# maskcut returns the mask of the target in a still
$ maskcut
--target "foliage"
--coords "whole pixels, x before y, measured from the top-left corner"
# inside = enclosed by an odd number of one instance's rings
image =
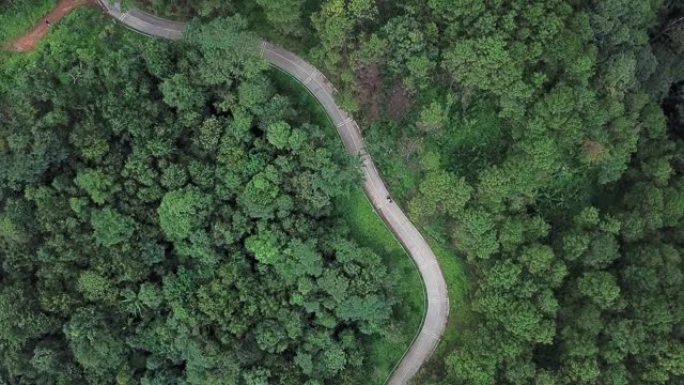
[[[255,39],[242,31],[248,25],[276,39],[294,41],[340,90],[339,102],[359,112],[370,147],[393,191],[423,229],[450,249],[441,256],[444,267],[456,266],[454,252],[461,255],[470,281],[466,309],[453,311],[448,334],[420,384],[677,384],[682,382],[682,287],[684,88],[682,5],[661,0],[553,1],[375,1],[175,2],[156,0],[141,3],[163,11],[209,19],[239,11],[247,16],[227,23],[195,24],[183,48],[154,44],[126,46],[125,58],[141,54],[142,63],[116,59],[125,66],[108,67],[104,86],[83,70],[96,68],[86,50],[38,63],[55,71],[17,77],[18,90],[34,89],[32,98],[2,84],[12,102],[0,140],[2,195],[0,240],[6,247],[0,308],[21,320],[17,328],[0,315],[1,337],[13,339],[0,345],[6,372],[28,379],[48,378],[67,383],[109,375],[120,382],[167,383],[364,383],[361,360],[367,355],[357,341],[386,333],[392,299],[387,293],[386,274],[376,254],[349,241],[330,204],[344,195],[345,185],[357,177],[318,129],[296,120],[287,101],[263,78],[264,65],[249,48]],[[135,333],[114,328],[133,318]],[[107,353],[113,358],[99,366],[89,359]],[[451,291],[465,285],[447,274]],[[103,94],[106,101],[94,107],[90,101]],[[125,262],[111,256],[134,255]],[[67,79],[85,83],[69,87]]]
[[[57,4],[57,0],[8,0],[0,3],[0,43],[4,44],[8,42],[12,39],[24,33],[44,17]]]
[[[453,345],[440,350],[441,370],[432,370],[417,381],[429,384],[580,384],[681,383],[682,268],[681,263],[682,242],[681,121],[681,86],[674,88],[665,106],[668,122],[658,106],[672,84],[682,79],[682,29],[678,22],[684,10],[674,2],[617,0],[597,2],[549,1],[406,1],[382,4],[382,11],[370,20],[353,15],[348,4],[328,0],[311,20],[320,41],[311,54],[343,87],[342,93],[357,95],[370,126],[365,134],[393,190],[406,200],[411,217],[428,230],[448,237],[467,262],[474,293],[469,301],[473,315]],[[399,87],[412,95],[410,110],[399,118],[390,107]],[[658,269],[668,269],[667,279],[655,278]],[[654,275],[632,278],[651,268]],[[646,313],[659,320],[649,323]]]
[[[192,25],[186,42],[174,44],[140,38],[119,28],[105,27],[98,39],[82,40],[77,33],[84,20],[65,19],[65,41],[50,40],[27,68],[3,67],[3,79],[12,79],[0,93],[0,266],[0,377],[14,384],[267,384],[366,383],[364,373],[371,350],[362,342],[388,339],[397,326],[392,321],[396,296],[385,262],[374,250],[356,242],[333,205],[360,181],[355,161],[345,154],[337,140],[299,115],[289,99],[277,93],[243,20],[238,17]],[[87,25],[90,29],[104,17],[91,12]]]

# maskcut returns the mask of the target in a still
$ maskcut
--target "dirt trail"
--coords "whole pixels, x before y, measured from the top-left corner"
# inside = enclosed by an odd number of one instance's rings
[[[33,50],[44,36],[45,36],[51,26],[73,10],[78,7],[86,4],[93,5],[95,1],[91,0],[61,0],[58,4],[48,15],[41,19],[31,31],[9,43],[7,47],[10,50],[18,52],[27,52]]]

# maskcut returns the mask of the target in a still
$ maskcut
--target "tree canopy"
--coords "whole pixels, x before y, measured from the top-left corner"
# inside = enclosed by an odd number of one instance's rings
[[[451,0],[189,1],[147,0],[137,4],[173,17],[195,17],[184,42],[173,44],[136,39],[109,26],[74,45],[48,44],[31,65],[0,72],[0,377],[13,383],[222,384],[368,384],[366,336],[391,336],[392,280],[377,254],[357,245],[333,210],[333,201],[360,179],[354,165],[322,130],[299,117],[292,99],[284,97],[268,76],[250,29],[308,58],[338,87],[337,102],[356,114],[371,152],[395,197],[436,247],[451,287],[452,321],[432,361],[416,381],[426,385],[584,385],[679,384],[684,381],[683,288],[684,216],[684,9],[680,2],[659,0]],[[467,272],[467,286],[452,276],[459,269]]]
[[[371,250],[361,246],[349,235],[346,222],[334,215],[333,202],[360,182],[357,164],[334,138],[298,115],[296,105],[275,88],[243,19],[237,17],[192,25],[184,42],[176,44],[140,38],[124,30],[106,27],[96,39],[79,40],[75,26],[100,22],[104,16],[89,13],[66,22],[68,45],[55,40],[38,53],[28,68],[2,67],[4,82],[0,96],[0,314],[0,382],[16,384],[293,384],[362,383],[370,348],[363,342],[391,334],[394,295],[385,263]]]

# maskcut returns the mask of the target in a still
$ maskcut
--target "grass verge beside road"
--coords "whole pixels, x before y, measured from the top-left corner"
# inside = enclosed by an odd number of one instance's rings
[[[450,316],[445,332],[433,356],[419,372],[415,383],[420,384],[438,380],[445,372],[444,363],[448,354],[454,351],[460,342],[462,337],[461,333],[469,323],[473,322],[468,299],[468,275],[464,262],[458,254],[456,248],[449,239],[448,235],[450,231],[447,223],[437,218],[431,223],[422,223],[410,218],[430,245],[438,260],[448,286],[450,306]],[[377,156],[378,166],[386,177],[386,181],[402,209],[407,212],[407,203],[417,192],[418,185],[421,179],[420,168],[417,164],[410,163],[418,161],[414,159],[409,161],[399,156],[393,151],[386,151],[389,143],[380,143],[383,147],[375,148],[373,154]],[[388,135],[384,131],[371,129],[371,138],[375,137],[380,141],[379,134]]]
[[[423,285],[416,266],[406,252],[373,209],[361,187],[355,189],[347,196],[335,203],[340,214],[350,226],[352,237],[363,246],[368,247],[383,258],[388,268],[390,278],[395,284],[396,295],[400,302],[395,307],[395,320],[399,321],[395,330],[386,338],[377,338],[371,341],[372,356],[368,366],[373,369],[370,376],[370,384],[383,384],[412,342],[419,329],[425,314],[426,302]]]
[[[445,373],[444,363],[447,355],[454,351],[454,346],[458,345],[462,337],[461,332],[471,320],[470,307],[467,294],[469,289],[466,270],[460,258],[456,254],[454,248],[438,236],[439,232],[423,227],[419,227],[437,257],[446,280],[448,287],[450,306],[450,314],[447,326],[441,341],[433,355],[423,368],[419,372],[414,383],[421,384],[430,381],[438,381]]]

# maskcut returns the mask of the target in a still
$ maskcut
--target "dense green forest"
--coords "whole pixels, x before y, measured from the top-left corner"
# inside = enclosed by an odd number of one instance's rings
[[[398,312],[412,312],[419,317],[420,311],[397,303],[402,293],[385,260],[351,236],[349,222],[340,217],[335,202],[348,196],[360,183],[359,164],[345,153],[339,140],[313,121],[299,101],[283,94],[257,49],[256,37],[244,31],[245,22],[238,16],[192,27],[182,45],[138,37],[91,10],[63,20],[55,37],[31,57],[4,55],[0,85],[0,384],[282,384],[367,383],[374,364],[369,357],[378,339],[400,355],[415,329],[401,330]]]
[[[469,278],[466,303],[453,301],[451,325],[435,357],[416,382],[428,385],[682,384],[684,374],[684,4],[665,0],[408,0],[396,1],[350,0],[198,1],[136,0],[128,3],[182,19],[198,18],[184,43],[170,44],[126,37],[111,23],[80,47],[52,43],[28,66],[3,74],[0,110],[0,262],[0,375],[15,383],[270,384],[367,384],[363,369],[369,353],[363,338],[390,334],[398,298],[391,285],[392,277],[377,254],[357,244],[333,206],[358,180],[357,165],[317,127],[301,119],[296,106],[274,86],[252,49],[246,28],[300,52],[320,68],[340,88],[339,101],[359,117],[371,149],[395,196],[438,248],[455,251]],[[243,19],[214,20],[239,13]]]
[[[438,234],[462,255],[471,283],[467,309],[452,308],[452,316],[461,319],[447,331],[458,335],[454,343],[443,347],[418,384],[678,384],[684,382],[684,286],[681,255],[684,250],[684,156],[681,93],[684,76],[684,8],[672,1],[458,1],[346,2],[330,0],[310,18],[318,41],[309,54],[345,87],[347,104],[365,118],[366,134],[394,192],[400,194],[412,218],[423,224],[425,233]]]

